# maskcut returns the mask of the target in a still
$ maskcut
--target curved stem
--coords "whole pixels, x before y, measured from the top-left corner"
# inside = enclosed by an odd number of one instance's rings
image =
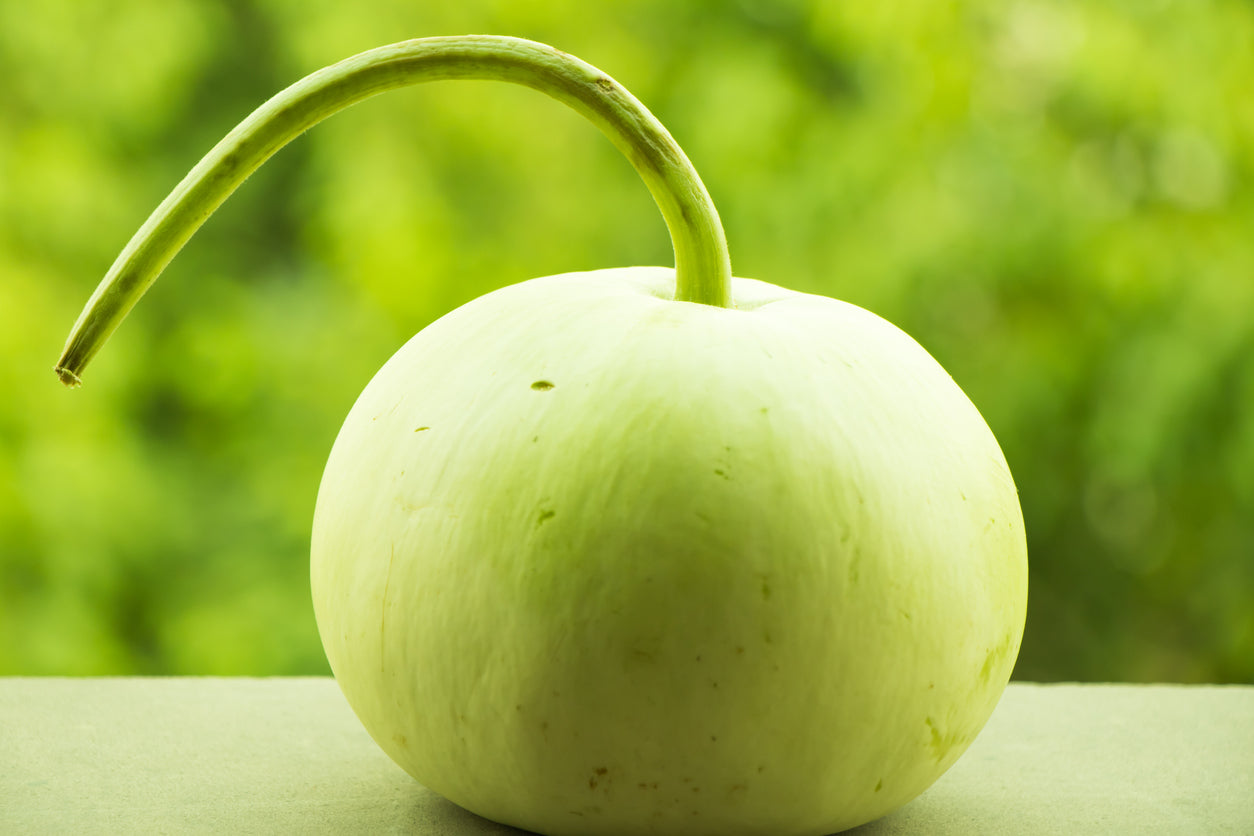
[[[66,385],[78,386],[83,368],[194,232],[252,172],[285,144],[330,115],[377,93],[418,83],[444,79],[480,79],[506,81],[530,87],[562,101],[596,124],[631,162],[651,192],[667,224],[675,252],[677,280],[676,300],[728,307],[730,303],[730,264],[722,226],[708,193],[688,159],[663,126],[632,95],[601,71],[552,47],[521,39],[491,36],[464,36],[412,40],[364,52],[306,77],[263,104],[214,147],[157,208],[123,250],[87,304],[71,332],[56,371]]]

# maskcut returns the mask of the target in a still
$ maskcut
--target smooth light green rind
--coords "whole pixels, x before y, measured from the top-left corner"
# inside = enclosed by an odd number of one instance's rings
[[[331,665],[350,702],[378,743],[421,782],[483,816],[549,834],[822,834],[876,818],[920,793],[947,769],[979,732],[1006,684],[1019,647],[1026,604],[1026,552],[1017,495],[999,448],[975,409],[939,365],[899,329],[854,306],[736,278],[737,310],[674,303],[672,271],[638,268],[540,279],[495,292],[453,312],[412,339],[372,381],[346,421],[324,474],[314,526],[312,576],[316,615]]]

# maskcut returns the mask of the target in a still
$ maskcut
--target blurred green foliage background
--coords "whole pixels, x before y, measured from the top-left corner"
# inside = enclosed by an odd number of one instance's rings
[[[504,284],[569,270],[672,262],[667,233],[642,183],[608,142],[579,117],[532,91],[492,84],[434,84],[380,96],[334,118],[279,153],[208,222],[103,352],[78,393],[61,389],[51,371],[69,326],[117,251],[198,157],[266,97],[312,70],[372,46],[424,35],[493,32],[546,40],[609,71],[654,110],[695,161],[724,217],[737,274],[851,300],[900,324],[940,360],[979,407],[1002,443],[1022,494],[1031,563],[1029,618],[1016,679],[1254,681],[1254,5],[1240,0],[935,3],[775,2],[428,2],[300,0],[0,0],[0,674],[287,674],[327,672],[308,599],[308,533],[320,472],[340,422],[368,378],[408,336],[451,308]]]

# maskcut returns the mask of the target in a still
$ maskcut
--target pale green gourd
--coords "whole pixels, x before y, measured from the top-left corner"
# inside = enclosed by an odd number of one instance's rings
[[[355,404],[333,448],[319,492],[313,532],[313,604],[327,655],[347,699],[381,748],[425,785],[482,816],[546,834],[824,834],[872,820],[914,797],[944,772],[975,738],[1003,692],[1018,651],[1026,609],[1026,548],[1016,490],[996,441],[972,404],[937,363],[902,331],[856,306],[731,277],[720,224],[697,175],[660,125],[604,74],[548,47],[507,38],[415,40],[362,55],[284,91],[210,153],[123,252],[76,327],[58,370],[68,383],[200,222],[257,164],[310,123],[377,90],[434,77],[487,77],[524,82],[575,105],[617,141],[655,194],[676,244],[677,269],[629,268],[543,278],[501,289],[457,309],[419,333],[385,365]]]

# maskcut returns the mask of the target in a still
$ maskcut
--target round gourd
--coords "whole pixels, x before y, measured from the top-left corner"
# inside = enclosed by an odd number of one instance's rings
[[[904,332],[857,307],[748,280],[734,281],[732,310],[672,301],[671,270],[635,268],[536,279],[472,301],[418,334],[380,371],[353,408],[334,446],[320,489],[313,533],[313,599],[328,658],[350,702],[379,745],[422,783],[480,815],[547,834],[823,834],[875,818],[920,793],[959,756],[987,720],[1011,672],[1022,629],[1026,583],[1022,524],[1014,485],[992,434],[950,377]]]

